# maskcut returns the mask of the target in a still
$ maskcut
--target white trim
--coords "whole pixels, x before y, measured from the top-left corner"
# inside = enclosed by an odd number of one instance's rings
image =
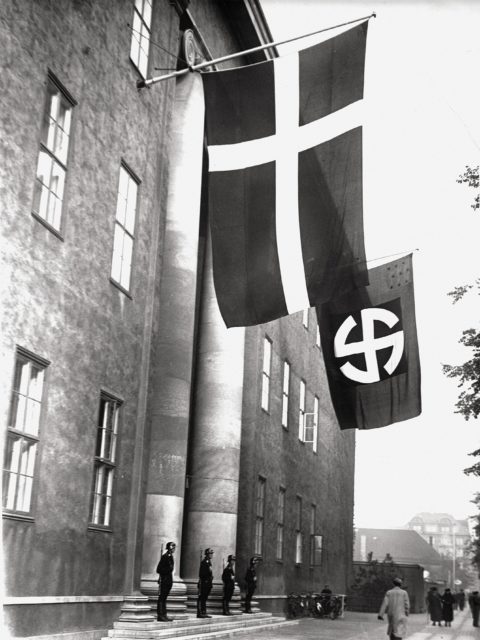
[[[38,605],[74,603],[107,602],[122,602],[126,597],[122,595],[114,596],[47,596],[43,597],[39,596],[21,597],[5,597],[3,604],[7,606],[18,605]]]

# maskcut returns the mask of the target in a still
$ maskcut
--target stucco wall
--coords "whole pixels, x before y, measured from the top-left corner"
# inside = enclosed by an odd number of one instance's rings
[[[127,549],[132,546],[131,499],[139,483],[138,452],[145,421],[143,401],[147,378],[156,266],[162,262],[162,213],[167,179],[168,117],[175,84],[167,83],[139,93],[135,85],[140,76],[129,59],[133,7],[132,2],[21,1],[5,3],[0,24],[3,45],[3,88],[0,98],[2,156],[9,161],[2,163],[0,179],[2,304],[0,415],[4,438],[17,344],[50,361],[44,391],[44,415],[41,426],[32,521],[3,519],[6,596],[122,594],[131,587],[126,582]],[[75,100],[61,233],[59,238],[31,215],[33,194],[48,69],[58,78]],[[100,391],[108,391],[122,400],[111,528],[109,532],[87,530]],[[122,159],[140,179],[130,298],[109,282],[119,172]],[[178,16],[168,0],[156,1],[151,38],[176,52],[178,44]],[[22,620],[22,634],[33,615],[36,634],[53,631],[52,626],[63,624],[65,615],[58,607],[39,606],[30,614],[21,607],[5,607]],[[71,623],[94,625],[111,618],[113,605],[94,608],[69,606]],[[165,52],[152,46],[151,66],[166,66],[171,62]]]
[[[321,351],[315,344],[316,330],[315,312],[311,308],[308,332],[302,323],[302,314],[296,314],[276,322],[247,329],[241,464],[241,479],[239,503],[239,524],[237,540],[237,562],[239,579],[243,579],[247,562],[254,548],[256,482],[259,474],[266,479],[263,561],[258,570],[258,595],[279,595],[302,590],[320,590],[327,581],[336,593],[345,593],[352,560],[354,460],[354,431],[340,431],[331,405]],[[301,442],[298,437],[298,420],[300,379],[306,380],[306,412],[313,411],[314,395],[319,396],[320,414],[317,453],[313,452],[312,445]],[[270,408],[268,413],[261,409],[261,378],[264,335],[272,339],[272,366],[270,390]],[[316,534],[323,535],[323,550],[321,566],[309,568],[310,504],[316,504]],[[277,497],[280,485],[286,490],[283,562],[276,559]],[[281,426],[283,364],[285,358],[290,362],[289,429]],[[295,564],[296,495],[302,498],[303,563]]]

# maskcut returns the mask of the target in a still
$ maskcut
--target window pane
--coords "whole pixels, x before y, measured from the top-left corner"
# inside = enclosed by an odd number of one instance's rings
[[[149,0],[145,0],[144,4],[143,13],[143,18],[147,27],[150,29],[151,23],[151,16],[152,10],[151,3]]]
[[[132,32],[131,45],[130,56],[135,65],[138,67],[139,54],[140,30],[141,23],[138,14],[134,11],[133,25]]]
[[[24,426],[26,403],[26,399],[23,395],[19,395],[14,392],[12,396],[10,424],[11,427],[20,431],[22,431]]]
[[[112,259],[112,263],[111,276],[115,281],[120,282],[121,277],[122,261],[123,239],[124,233],[123,229],[117,224],[115,224],[113,254]]]
[[[271,358],[271,343],[266,337],[264,340],[264,348],[263,367],[263,371],[268,374],[270,374]]]
[[[133,236],[134,230],[135,221],[137,198],[137,184],[133,179],[129,179],[128,192],[126,204],[126,213],[124,225],[127,231]]]
[[[132,261],[133,245],[133,239],[125,233],[123,239],[123,247],[122,262],[120,284],[127,290],[129,289],[130,285],[131,265]]]

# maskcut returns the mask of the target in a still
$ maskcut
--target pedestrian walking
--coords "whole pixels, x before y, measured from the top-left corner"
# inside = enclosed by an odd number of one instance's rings
[[[465,593],[463,589],[459,589],[461,590],[456,594],[456,599],[458,607],[460,611],[463,611],[465,606]]]
[[[480,602],[480,595],[477,590],[472,592],[469,597],[468,601],[472,615],[473,624],[474,628],[479,626]]]
[[[222,579],[224,587],[223,590],[223,615],[229,616],[233,615],[230,611],[229,607],[232,596],[233,596],[235,584],[235,573],[234,566],[236,558],[234,555],[228,555],[227,564],[224,569],[222,575]]]
[[[426,598],[427,603],[427,607],[433,627],[437,624],[442,627],[441,622],[443,617],[443,613],[442,600],[440,595],[436,587],[432,586],[429,591]]]
[[[176,547],[175,543],[170,541],[166,545],[166,552],[162,554],[156,570],[159,575],[159,594],[157,602],[157,621],[169,621],[173,619],[167,616],[167,610],[166,605],[167,599],[173,584],[174,554]]]
[[[393,579],[394,587],[388,591],[386,593],[378,615],[378,620],[383,620],[386,613],[388,621],[387,634],[391,640],[401,640],[405,637],[407,630],[407,620],[410,609],[410,604],[408,594],[402,587],[402,579],[397,577]]]
[[[205,548],[204,557],[201,561],[199,571],[198,593],[197,606],[197,618],[211,618],[212,616],[206,614],[206,603],[212,587],[213,581],[213,576],[211,560],[214,552],[211,548]]]
[[[251,600],[256,588],[257,582],[256,569],[256,565],[258,561],[258,556],[253,556],[250,560],[248,569],[247,569],[245,577],[246,586],[245,607],[245,613],[251,614]]]
[[[451,626],[451,622],[453,621],[454,617],[453,609],[455,601],[455,598],[450,589],[451,588],[446,588],[442,597],[442,617],[445,622],[445,626]]]

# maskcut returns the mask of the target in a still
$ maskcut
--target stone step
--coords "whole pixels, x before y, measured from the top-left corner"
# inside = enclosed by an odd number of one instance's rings
[[[284,626],[299,623],[295,620],[288,620],[263,613],[259,614],[235,616],[236,620],[232,617],[225,621],[223,616],[215,616],[210,619],[193,619],[187,625],[184,620],[178,622],[178,626],[173,623],[177,621],[162,623],[154,623],[155,626],[145,629],[146,624],[139,625],[133,625],[127,629],[116,628],[109,631],[108,637],[101,640],[111,640],[117,638],[121,640],[143,640],[154,639],[165,640],[169,638],[177,640],[193,640],[197,638],[203,640],[210,640],[233,637],[238,634]]]
[[[252,614],[247,614],[239,613],[229,617],[217,614],[211,614],[212,618],[197,618],[196,615],[173,617],[173,621],[165,622],[150,621],[140,623],[131,621],[121,620],[115,621],[113,626],[114,630],[130,630],[145,631],[167,629],[181,627],[186,627],[204,625],[220,622],[229,624],[243,620],[247,622],[255,620],[267,620],[272,618],[272,614],[268,612],[256,612]]]

